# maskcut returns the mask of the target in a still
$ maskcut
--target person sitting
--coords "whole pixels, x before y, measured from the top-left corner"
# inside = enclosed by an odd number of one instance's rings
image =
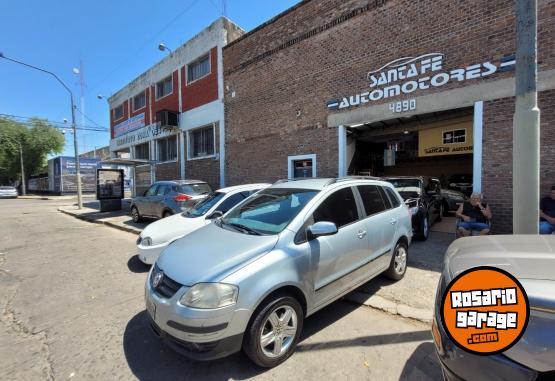
[[[458,236],[470,236],[473,231],[477,231],[481,235],[485,235],[489,234],[490,230],[489,220],[492,218],[492,213],[489,206],[482,202],[482,198],[480,193],[473,193],[469,200],[460,205],[455,215],[463,221],[458,222],[457,227]]]
[[[539,234],[555,234],[555,186],[552,186],[550,196],[543,198],[540,203],[540,215]]]

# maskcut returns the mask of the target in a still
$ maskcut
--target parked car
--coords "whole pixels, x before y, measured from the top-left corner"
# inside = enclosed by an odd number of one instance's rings
[[[412,225],[415,238],[422,240],[426,240],[429,235],[430,226],[435,222],[441,221],[443,214],[444,203],[441,193],[441,187],[439,179],[430,177],[422,177],[401,176],[397,177],[389,177],[384,180],[391,183],[399,193],[409,208],[412,219]]]
[[[0,186],[0,198],[17,198],[18,196],[18,192],[16,188],[11,186]]]
[[[255,194],[229,211],[226,215],[172,243],[161,254],[152,268],[145,285],[145,302],[154,331],[175,350],[194,359],[207,360],[227,356],[242,349],[252,361],[263,367],[273,367],[284,361],[293,353],[302,331],[303,319],[381,273],[398,280],[405,275],[411,233],[410,216],[399,195],[390,184],[382,181],[343,178],[339,179],[307,179],[277,183]]]
[[[473,178],[472,174],[454,174],[448,178],[449,188],[450,189],[459,191],[468,196],[472,195],[473,187]]]
[[[158,221],[148,225],[142,232],[137,240],[138,258],[146,264],[153,264],[156,260],[163,249],[164,249],[172,242],[207,224],[211,223],[213,219],[220,217],[233,207],[247,198],[254,193],[272,184],[247,184],[220,189],[213,193],[190,209],[186,211]]]
[[[443,216],[447,216],[451,212],[455,212],[458,208],[461,203],[468,201],[468,197],[464,194],[458,191],[453,190],[449,189],[441,189],[440,192],[443,199]]]
[[[131,204],[131,215],[134,222],[140,222],[144,217],[155,218],[164,218],[191,208],[197,203],[207,197],[212,191],[210,185],[205,182],[197,180],[177,180],[175,181],[161,181],[153,183],[148,190],[144,192],[143,196],[133,198]]]
[[[555,270],[555,236],[512,235],[505,236],[471,237],[458,239],[451,244],[447,250],[442,274],[436,296],[434,317],[432,329],[436,350],[441,364],[445,380],[537,380],[555,380]],[[449,338],[441,323],[440,308],[443,294],[452,279],[465,270],[482,265],[493,266],[507,271],[517,278],[525,289],[530,305],[530,319],[524,334],[514,346],[502,353],[485,356],[472,354],[462,350]]]

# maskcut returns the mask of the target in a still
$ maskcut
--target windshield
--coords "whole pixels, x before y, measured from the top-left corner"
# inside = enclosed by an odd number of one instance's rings
[[[186,217],[192,218],[199,217],[204,215],[216,204],[225,196],[225,193],[215,192],[197,204],[192,208],[184,212],[183,215]]]
[[[179,192],[184,194],[191,195],[198,195],[207,194],[211,192],[212,191],[209,185],[205,183],[199,183],[197,184],[196,184],[179,185]]]
[[[387,179],[386,181],[390,182],[396,189],[403,198],[405,200],[412,198],[418,198],[421,194],[421,180],[417,179]]]
[[[315,190],[274,188],[264,190],[257,194],[250,197],[249,200],[237,206],[228,212],[227,215],[220,220],[222,226],[226,225],[248,234],[263,234],[268,235],[277,234],[281,232],[319,191]]]

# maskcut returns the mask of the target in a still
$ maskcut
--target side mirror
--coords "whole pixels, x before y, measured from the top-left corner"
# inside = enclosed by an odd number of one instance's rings
[[[215,219],[223,216],[223,213],[220,211],[216,210],[207,216],[206,219],[209,220]]]
[[[337,226],[332,222],[328,222],[322,221],[314,224],[308,227],[307,231],[309,239],[315,239],[321,236],[328,236],[336,234],[338,231]]]

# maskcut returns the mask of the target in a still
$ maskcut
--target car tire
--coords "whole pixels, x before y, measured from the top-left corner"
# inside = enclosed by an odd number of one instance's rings
[[[167,210],[163,212],[162,217],[163,218],[165,218],[173,215],[173,213]]]
[[[393,280],[399,280],[403,278],[406,272],[408,260],[408,247],[405,242],[399,241],[396,245],[394,249],[389,268],[384,274],[389,278]]]
[[[446,217],[450,215],[450,208],[448,202],[445,201],[443,204],[443,216]]]
[[[268,368],[274,367],[280,364],[286,360],[293,354],[302,331],[304,316],[303,310],[297,299],[290,296],[285,296],[281,295],[266,301],[255,313],[245,333],[243,344],[243,351],[254,363],[261,367]],[[277,342],[281,343],[279,347],[275,347]],[[265,346],[262,341],[266,342]]]
[[[135,206],[134,205],[131,209],[131,214],[132,220],[134,223],[138,223],[142,221],[142,217],[139,212],[138,208]]]
[[[419,240],[423,241],[427,240],[427,239],[429,235],[429,228],[430,230],[429,223],[429,219],[428,215],[424,215],[421,220],[419,232],[417,236]]]

